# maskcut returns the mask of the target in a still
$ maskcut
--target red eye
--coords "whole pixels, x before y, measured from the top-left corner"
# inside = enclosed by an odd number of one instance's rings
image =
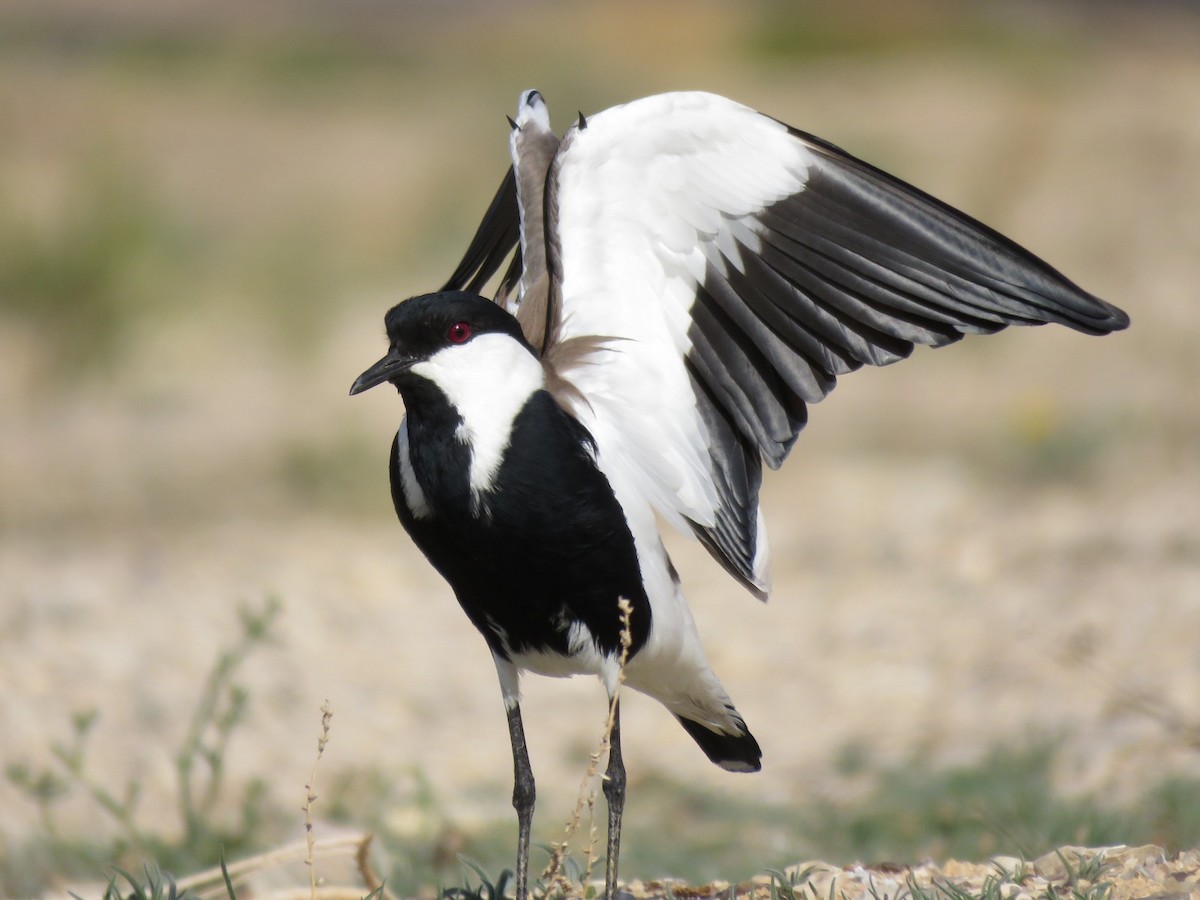
[[[463,321],[454,323],[448,330],[447,335],[448,340],[454,344],[462,344],[469,340],[471,336],[471,329],[469,323]]]

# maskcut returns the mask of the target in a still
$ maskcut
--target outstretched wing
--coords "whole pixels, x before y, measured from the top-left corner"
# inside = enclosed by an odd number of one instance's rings
[[[761,460],[778,467],[806,421],[806,405],[828,395],[843,372],[904,359],[918,343],[940,347],[973,332],[994,332],[1008,325],[1055,322],[1095,335],[1126,327],[1126,314],[1081,290],[1043,262],[986,226],[828,144],[722,97],[678,92],[640,100],[582,119],[565,134],[547,176],[545,238],[550,285],[545,358],[573,389],[567,400],[595,437],[601,454],[627,484],[676,525],[692,528],[718,560],[753,592],[766,595],[767,547],[758,506]]]

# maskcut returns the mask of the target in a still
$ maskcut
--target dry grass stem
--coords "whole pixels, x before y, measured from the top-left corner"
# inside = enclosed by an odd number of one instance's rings
[[[358,834],[319,841],[297,842],[271,851],[225,865],[231,880],[236,884],[243,884],[254,875],[303,860],[307,863],[320,859],[339,859],[348,857],[354,859],[365,884],[373,890],[381,881],[366,861],[372,839],[370,834]],[[214,867],[177,880],[177,886],[181,893],[185,891],[203,900],[214,900],[227,897],[221,867]],[[359,889],[331,888],[328,890],[350,890],[361,898]],[[326,897],[327,891],[320,890],[320,897]],[[305,892],[311,894],[311,889]]]
[[[378,893],[380,900],[396,900],[395,896],[388,890],[383,880],[370,863],[370,851],[374,835],[367,834],[363,840],[358,843],[355,855],[355,862],[360,876],[369,893],[373,894]]]
[[[309,898],[316,900],[363,900],[364,895],[361,889],[348,886],[330,886],[318,888],[315,894],[304,888],[294,888],[282,889],[254,894],[255,900],[305,900]]]
[[[620,689],[625,679],[625,669],[632,643],[630,623],[633,608],[627,598],[621,598],[618,603],[622,626],[620,637],[621,650],[615,684],[611,696],[605,726],[596,750],[590,755],[589,763],[581,782],[576,804],[571,817],[566,824],[562,841],[553,845],[550,862],[542,874],[542,879],[550,886],[556,887],[566,896],[570,896],[570,886],[563,874],[562,865],[569,850],[570,843],[579,827],[585,804],[589,811],[589,840],[585,852],[585,866],[583,877],[585,882],[590,876],[598,857],[596,850],[598,835],[594,820],[596,792],[592,786],[599,773],[600,760],[607,755],[616,718]]]
[[[1118,709],[1136,712],[1155,722],[1192,749],[1200,749],[1200,720],[1188,714],[1161,691],[1158,687],[1128,683],[1128,676],[1106,665],[1094,657],[1094,647],[1085,639],[1071,642],[1060,658],[1065,666],[1088,672],[1092,682],[1108,688],[1111,692],[1110,703]]]

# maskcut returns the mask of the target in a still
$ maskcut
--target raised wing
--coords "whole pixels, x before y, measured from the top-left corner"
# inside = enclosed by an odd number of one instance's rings
[[[567,400],[597,440],[600,454],[632,496],[644,496],[674,524],[692,528],[719,561],[752,591],[766,595],[767,547],[758,506],[761,458],[778,467],[806,421],[806,406],[831,392],[837,376],[865,365],[885,365],[907,356],[916,344],[945,345],[973,332],[994,332],[1008,325],[1054,322],[1097,335],[1127,326],[1125,313],[1083,291],[1022,248],[973,219],[830,145],[727,99],[698,92],[649,97],[586,118],[568,130],[550,168],[546,189],[546,243],[550,282],[546,359],[577,393]]]
[[[542,350],[547,322],[548,279],[544,227],[544,192],[549,167],[559,147],[559,139],[551,130],[548,110],[540,93],[534,89],[521,93],[516,119],[511,119],[510,149],[513,162],[496,193],[460,263],[441,290],[466,290],[478,293],[516,247],[510,263],[493,299],[519,318],[529,343]]]
[[[519,219],[517,185],[514,169],[510,167],[486,212],[476,233],[458,266],[441,289],[445,290],[466,290],[478,294],[519,243]],[[509,293],[519,278],[522,262],[519,252],[513,259],[500,287],[500,296]]]

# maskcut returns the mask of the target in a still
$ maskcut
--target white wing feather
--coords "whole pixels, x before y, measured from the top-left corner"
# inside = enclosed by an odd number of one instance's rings
[[[781,124],[731,100],[704,93],[677,93],[646,98],[596,114],[568,131],[551,174],[556,180],[555,235],[559,243],[562,339],[596,335],[612,337],[602,365],[581,364],[561,374],[586,398],[574,411],[592,431],[604,460],[615,460],[659,513],[685,531],[689,521],[713,526],[718,503],[707,437],[683,358],[690,348],[691,308],[707,267],[743,266],[735,239],[754,249],[757,242],[755,212],[802,189],[811,154]],[[766,543],[755,566],[765,585]]]

